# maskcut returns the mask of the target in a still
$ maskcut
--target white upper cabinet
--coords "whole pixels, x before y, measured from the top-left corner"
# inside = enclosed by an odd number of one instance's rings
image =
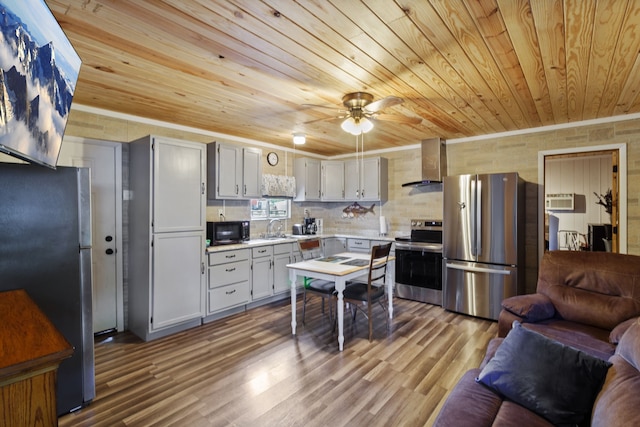
[[[197,230],[203,230],[206,222],[205,203],[204,199],[205,189],[205,161],[204,144],[155,137],[153,141],[154,178],[153,193],[153,226],[156,233],[163,232]]]
[[[388,159],[379,157],[374,157],[361,160],[351,160],[345,161],[344,185],[345,191],[345,195],[344,200],[379,201],[386,201],[388,197]]]
[[[344,185],[345,181],[345,172],[344,161],[321,161],[321,173],[322,177],[321,186],[321,199],[324,201],[340,201],[345,199],[345,189]]]
[[[242,157],[243,161],[242,176],[243,187],[242,188],[242,198],[262,198],[262,193],[261,189],[262,185],[262,152],[260,149],[252,148],[242,148],[243,153]]]
[[[215,142],[207,145],[208,165],[208,199],[248,199],[261,197],[262,165],[261,159],[262,153],[261,149],[244,147],[223,143]]]
[[[360,175],[360,200],[369,201],[386,201],[388,198],[388,161],[386,158],[377,157],[373,158],[367,158],[363,160],[362,165],[363,166]]]
[[[321,164],[320,160],[308,158],[297,158],[294,163],[294,174],[296,181],[296,194],[295,201],[318,201],[321,197],[321,187],[320,183],[321,171]]]

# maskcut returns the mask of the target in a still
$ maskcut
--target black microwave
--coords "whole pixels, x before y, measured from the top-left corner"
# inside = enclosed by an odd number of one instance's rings
[[[240,243],[250,239],[250,221],[222,221],[220,222],[207,222],[207,238],[212,246],[217,245]]]

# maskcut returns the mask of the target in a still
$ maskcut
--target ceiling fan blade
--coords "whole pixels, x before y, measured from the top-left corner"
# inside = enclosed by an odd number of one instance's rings
[[[398,97],[394,96],[389,96],[373,102],[365,106],[364,109],[368,112],[374,113],[375,112],[380,111],[386,108],[393,106],[398,105],[404,102],[403,98]]]
[[[336,117],[329,117],[318,119],[311,120],[309,121],[303,122],[303,124],[309,124],[326,121],[335,121],[343,119],[347,117],[348,116],[338,116]]]
[[[309,108],[318,108],[331,109],[335,111],[337,112],[335,113],[341,114],[348,113],[348,111],[343,109],[336,106],[323,105],[313,104],[300,104],[304,107]]]
[[[406,124],[420,124],[422,121],[422,119],[418,117],[410,117],[402,115],[382,114],[376,114],[371,116],[375,120],[387,121]]]

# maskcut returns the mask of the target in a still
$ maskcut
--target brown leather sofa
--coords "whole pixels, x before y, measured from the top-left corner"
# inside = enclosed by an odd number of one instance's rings
[[[541,262],[536,294],[517,296],[505,300],[499,319],[499,337],[490,342],[485,358],[480,367],[466,372],[456,385],[445,402],[435,422],[435,426],[477,427],[484,426],[552,426],[549,420],[501,395],[477,380],[502,343],[515,319],[522,324],[522,328],[539,333],[550,339],[612,363],[594,405],[590,420],[585,420],[584,425],[601,426],[617,426],[640,425],[640,319],[640,257],[610,253],[554,251],[545,253]]]
[[[514,320],[524,323],[527,328],[606,360],[613,354],[617,342],[627,326],[626,321],[640,315],[640,260],[639,256],[599,252],[551,251],[545,253],[540,264],[536,293],[508,298],[503,301],[498,323],[499,327],[498,336],[503,338],[508,333]]]
[[[450,393],[434,423],[434,427],[549,427],[554,425],[537,414],[514,402],[504,398],[475,380],[481,373],[481,367],[466,372]],[[608,370],[603,385],[594,402],[591,418],[581,425],[590,425],[594,427],[620,427],[640,425],[640,350],[640,321],[635,319],[620,339],[613,356],[608,359],[613,364]],[[489,354],[503,340],[497,337],[490,345]]]

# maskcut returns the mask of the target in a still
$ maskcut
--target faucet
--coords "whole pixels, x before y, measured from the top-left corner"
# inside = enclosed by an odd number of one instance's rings
[[[281,221],[278,219],[271,219],[267,227],[267,237],[277,237],[280,235],[282,227]],[[273,229],[275,223],[277,223],[278,227],[276,232],[274,234]]]

